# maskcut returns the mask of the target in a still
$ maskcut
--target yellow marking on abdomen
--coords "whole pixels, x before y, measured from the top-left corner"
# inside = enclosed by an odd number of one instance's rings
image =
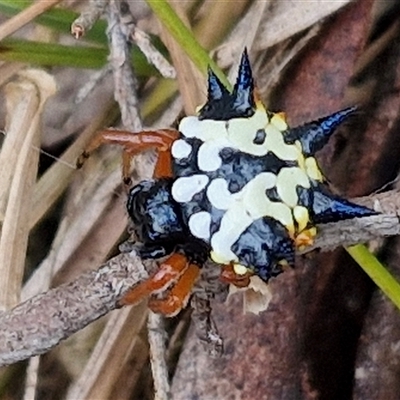
[[[297,167],[292,167],[288,168],[282,168],[279,173],[277,179],[276,185],[278,193],[283,202],[292,208],[296,206],[299,200],[296,189],[297,189],[297,186],[301,186],[305,188],[309,188],[310,186],[309,178],[304,171]]]
[[[313,157],[308,157],[305,161],[306,172],[308,176],[312,179],[319,181],[323,181],[323,176],[318,166],[315,158]]]

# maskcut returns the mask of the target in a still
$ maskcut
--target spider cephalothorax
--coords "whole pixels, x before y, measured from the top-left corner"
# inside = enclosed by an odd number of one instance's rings
[[[141,245],[137,248],[144,258],[155,258],[170,255],[153,277],[128,293],[123,302],[135,302],[144,295],[158,293],[167,288],[171,289],[168,296],[161,300],[153,298],[150,304],[153,309],[168,314],[174,314],[185,305],[192,286],[202,265],[209,257],[215,262],[222,265],[224,278],[237,286],[247,285],[249,276],[255,274],[265,281],[281,272],[284,265],[293,266],[295,250],[313,243],[316,232],[315,224],[371,215],[374,211],[351,203],[331,194],[314,157],[316,151],[321,149],[338,126],[356,110],[353,106],[321,119],[296,128],[289,128],[282,113],[269,113],[257,96],[246,50],[242,56],[236,83],[231,93],[210,69],[208,77],[208,99],[196,116],[182,118],[178,130],[164,130],[133,133],[107,130],[97,137],[83,157],[102,143],[117,143],[124,146],[125,162],[135,154],[149,148],[158,148],[159,156],[153,180],[142,182],[129,192],[128,212],[136,226],[136,232]],[[130,170],[126,164],[123,171]]]

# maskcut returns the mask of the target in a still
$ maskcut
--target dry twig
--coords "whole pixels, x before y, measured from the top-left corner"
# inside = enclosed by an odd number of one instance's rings
[[[170,393],[170,388],[168,376],[168,371],[166,363],[166,332],[165,330],[162,316],[154,313],[150,311],[148,319],[148,337],[151,351],[150,355],[152,372],[154,381],[155,398],[159,400],[167,400],[171,398]]]
[[[10,311],[0,314],[0,365],[6,365],[35,355],[42,354],[91,322],[117,307],[117,302],[129,288],[146,279],[148,275],[139,258],[131,254],[121,254],[105,263],[99,270],[84,274],[74,281],[33,297]]]
[[[95,23],[102,15],[104,13],[109,2],[109,0],[90,0],[89,5],[71,25],[71,32],[73,36],[77,39],[81,38],[88,30],[90,30]]]

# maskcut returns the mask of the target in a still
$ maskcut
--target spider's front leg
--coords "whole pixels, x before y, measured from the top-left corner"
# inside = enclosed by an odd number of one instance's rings
[[[149,307],[153,312],[160,313],[171,318],[176,315],[184,308],[185,308],[191,295],[193,287],[199,275],[200,269],[198,265],[191,263],[186,258],[186,268],[175,284],[172,287],[165,298],[160,299],[154,296],[154,291],[149,301]]]
[[[172,257],[177,256],[182,264],[183,270],[181,274],[168,291],[166,296],[159,298],[157,291],[153,292],[149,302],[150,309],[154,312],[163,314],[170,317],[174,316],[186,306],[190,297],[193,287],[200,273],[200,269],[207,260],[209,252],[209,248],[203,243],[193,239],[181,245],[176,249],[181,253],[175,253]],[[163,262],[159,270],[164,270],[168,274],[169,268]]]
[[[130,166],[132,157],[148,149],[156,149],[158,152],[158,157],[154,172],[154,177],[172,177],[171,162],[171,147],[173,143],[179,136],[179,132],[172,129],[164,129],[153,131],[144,131],[136,133],[120,130],[108,129],[99,132],[92,140],[84,151],[77,160],[77,167],[81,168],[85,161],[90,155],[95,150],[104,144],[117,144],[123,146],[123,168],[122,170],[124,182],[130,182]]]

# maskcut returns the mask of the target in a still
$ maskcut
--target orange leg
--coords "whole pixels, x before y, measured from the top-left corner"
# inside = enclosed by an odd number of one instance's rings
[[[186,271],[188,264],[186,257],[180,254],[173,254],[161,264],[159,270],[154,273],[145,281],[141,283],[129,291],[127,293],[119,302],[120,305],[129,305],[136,304],[143,299],[153,293],[160,293],[173,283],[178,281],[182,274]]]
[[[131,172],[131,166],[132,156],[128,153],[125,151],[123,151],[122,156],[122,174],[123,180],[126,185],[129,185],[131,182],[130,176]]]
[[[77,160],[77,167],[80,168],[92,152],[104,144],[117,144],[123,146],[124,151],[123,162],[123,174],[124,180],[129,180],[130,164],[132,156],[149,149],[156,149],[159,153],[159,157],[155,169],[154,178],[165,177],[172,177],[170,149],[173,143],[179,136],[179,132],[171,129],[165,129],[153,131],[144,131],[137,133],[109,129],[98,133],[89,144],[85,150]]]
[[[186,306],[191,294],[191,291],[200,271],[198,266],[194,264],[190,264],[174,286],[171,289],[166,298],[163,299],[151,298],[149,302],[149,307],[153,312],[160,313],[166,316],[171,317],[176,315]]]
[[[236,274],[234,270],[232,265],[231,264],[223,267],[221,273],[220,278],[223,282],[235,285],[237,287],[241,288],[246,287],[248,286],[250,282],[250,278],[252,274],[253,273],[249,272],[243,275]]]

